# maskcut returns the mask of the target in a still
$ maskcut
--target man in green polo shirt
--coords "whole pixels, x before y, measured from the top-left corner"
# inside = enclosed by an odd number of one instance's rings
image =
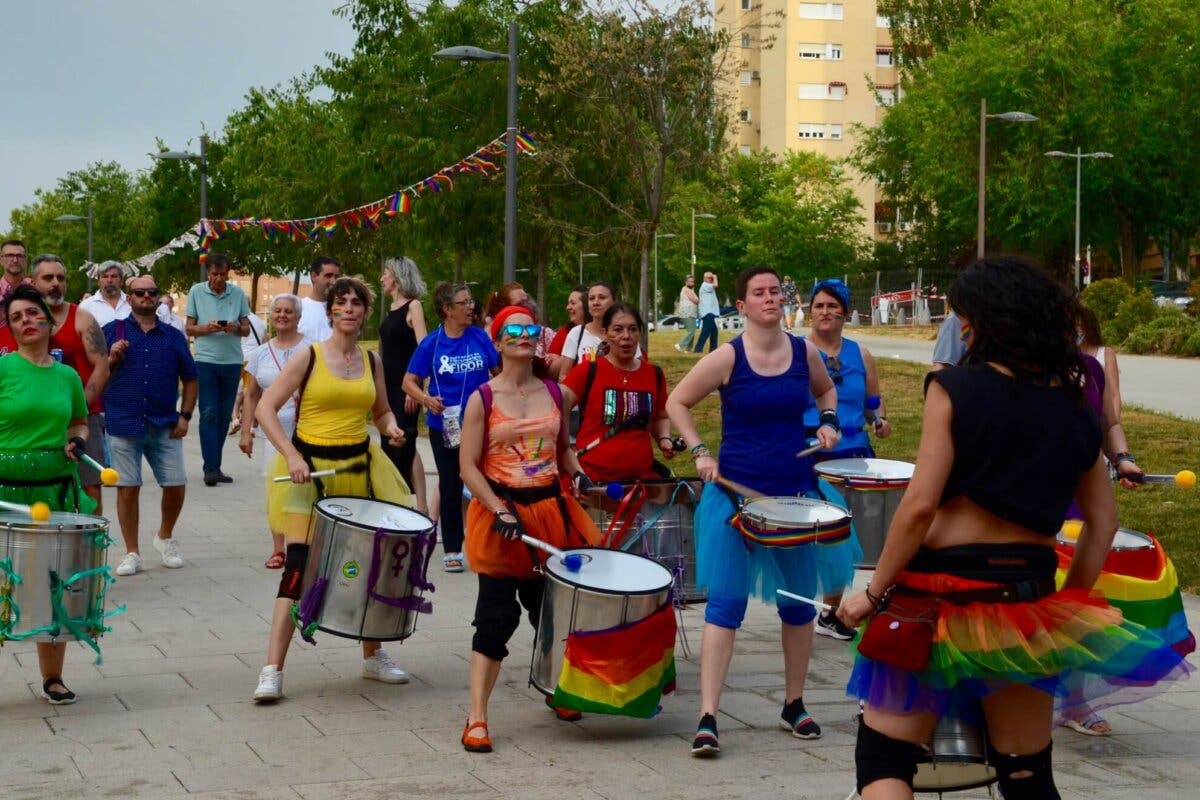
[[[242,363],[241,337],[249,334],[249,306],[244,291],[227,282],[231,263],[227,254],[213,253],[207,259],[207,280],[191,287],[186,306],[186,333],[195,338],[194,355],[199,381],[200,437],[203,461],[204,481],[207,486],[232,482],[232,478],[221,471],[222,451],[241,377]]]

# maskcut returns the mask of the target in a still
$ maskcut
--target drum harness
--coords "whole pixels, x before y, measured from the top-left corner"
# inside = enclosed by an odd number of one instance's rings
[[[335,461],[353,460],[362,457],[365,465],[367,499],[375,499],[370,476],[370,436],[359,442],[346,445],[318,445],[302,441],[299,435],[299,424],[302,395],[309,380],[317,359],[321,356],[316,344],[310,347],[311,356],[297,391],[296,404],[296,426],[291,440],[311,471],[315,472],[314,458]],[[325,483],[319,478],[313,477],[312,481],[318,493],[318,497],[323,499],[326,495]],[[372,377],[376,377],[376,364],[374,358],[368,353],[368,360]]]

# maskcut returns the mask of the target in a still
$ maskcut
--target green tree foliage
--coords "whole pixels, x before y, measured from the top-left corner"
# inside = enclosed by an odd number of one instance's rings
[[[1092,283],[1083,290],[1080,297],[1081,303],[1095,313],[1097,320],[1102,323],[1115,318],[1122,303],[1133,294],[1132,288],[1126,283],[1117,279],[1105,279]]]

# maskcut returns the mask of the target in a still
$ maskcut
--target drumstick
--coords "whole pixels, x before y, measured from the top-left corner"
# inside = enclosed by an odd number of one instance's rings
[[[543,550],[551,555],[560,559],[569,572],[579,572],[584,562],[583,556],[577,553],[567,553],[548,543],[526,534],[521,534],[521,540],[530,545]]]
[[[1196,483],[1195,473],[1190,470],[1183,470],[1174,475],[1162,474],[1139,474],[1135,473],[1118,475],[1118,479],[1125,479],[1135,483],[1172,483],[1181,488],[1194,488]]]
[[[365,472],[367,467],[365,463],[360,462],[336,469],[332,468],[310,472],[310,478],[315,478],[324,477],[340,473],[345,474],[353,474]],[[292,479],[290,475],[286,475],[274,476],[273,481],[279,483],[291,481]]]
[[[35,521],[42,522],[49,520],[50,516],[50,511],[49,506],[45,503],[40,501],[29,505],[0,501],[0,509],[28,515]]]
[[[819,442],[814,445],[812,445],[796,453],[796,458],[802,458],[813,454],[822,449],[825,446]]]
[[[105,467],[85,452],[77,452],[76,456],[83,462],[99,472],[101,481],[106,486],[114,486],[119,480],[119,475],[118,471],[110,467]]]
[[[832,606],[826,603],[822,602],[786,591],[782,589],[777,589],[777,594],[806,603],[824,611],[829,612],[833,610]]]
[[[624,495],[624,489],[620,483],[615,481],[602,485],[595,485],[584,492],[588,494],[602,494],[613,500],[621,500]]]
[[[728,489],[747,498],[758,498],[765,497],[765,494],[737,482],[731,480],[722,476],[716,479],[716,483],[723,486]]]

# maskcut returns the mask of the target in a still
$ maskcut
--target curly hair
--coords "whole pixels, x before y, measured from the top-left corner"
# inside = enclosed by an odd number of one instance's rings
[[[1075,402],[1082,402],[1082,383],[1086,373],[1076,342],[1077,303],[1067,288],[1029,260],[1013,257],[993,257],[977,261],[964,269],[949,289],[949,304],[974,332],[963,364],[997,363],[1011,370],[1019,380],[1059,385]]]
[[[364,319],[369,318],[374,299],[374,291],[358,276],[344,276],[337,279],[328,292],[325,305],[327,314],[332,312],[333,305],[337,298],[347,295],[352,294],[358,297],[365,307]]]

